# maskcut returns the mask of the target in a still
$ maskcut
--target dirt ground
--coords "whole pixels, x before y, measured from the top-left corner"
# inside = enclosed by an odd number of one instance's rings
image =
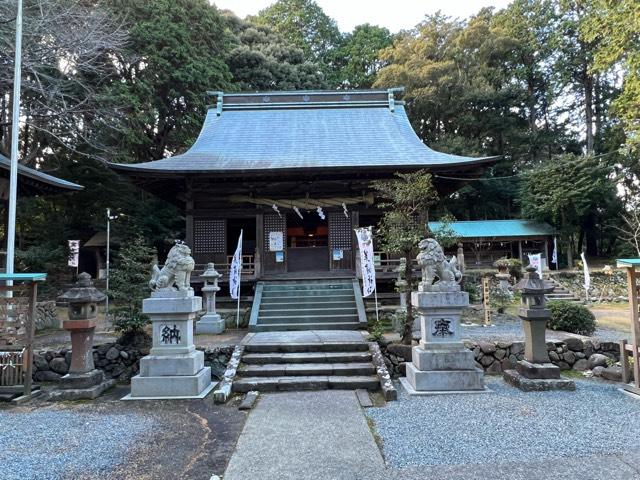
[[[119,400],[130,391],[128,386],[116,386],[99,399],[91,402],[65,402],[53,403],[36,400],[25,406],[19,407],[0,406],[0,420],[5,415],[19,415],[24,417],[18,425],[25,425],[10,433],[12,437],[27,437],[31,434],[29,421],[33,414],[51,414],[58,418],[68,413],[87,419],[80,428],[71,426],[71,431],[57,431],[45,432],[52,437],[67,435],[82,444],[82,453],[58,457],[57,452],[49,453],[54,458],[40,472],[44,477],[32,477],[33,471],[26,470],[24,478],[72,479],[190,480],[209,480],[214,474],[222,475],[233,452],[246,418],[246,413],[237,409],[238,400],[234,400],[223,406],[214,404],[211,397],[199,400],[153,401],[123,401]],[[114,415],[128,415],[134,418],[144,418],[147,423],[153,425],[132,439],[126,436],[134,434],[125,429],[117,434],[127,445],[124,455],[119,456],[108,469],[80,474],[73,468],[92,465],[90,459],[102,454],[107,455],[111,445],[97,440],[104,431],[93,431],[93,421]],[[28,451],[20,461],[27,469],[37,461],[36,453]],[[7,472],[14,471],[8,461],[5,465]],[[1,474],[3,467],[0,463],[0,478],[14,478]],[[0,426],[0,438],[3,432]]]

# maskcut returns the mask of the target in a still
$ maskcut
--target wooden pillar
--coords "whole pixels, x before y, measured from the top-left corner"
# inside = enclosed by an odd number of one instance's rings
[[[544,256],[546,264],[546,270],[550,270],[550,265],[549,256],[548,251],[549,253],[548,243],[548,239],[549,238],[545,237],[544,244]]]
[[[259,212],[256,216],[256,245],[255,266],[255,275],[258,280],[262,275],[262,262],[264,251],[264,239],[263,218],[263,214]]]
[[[640,321],[638,309],[637,275],[637,273],[633,265],[627,268],[628,292],[630,313],[632,353],[634,361],[633,366],[634,382],[635,386],[638,391],[635,393],[640,393],[640,356],[638,352],[640,336]]]
[[[518,247],[519,257],[520,261],[524,264],[523,254],[522,241],[523,240],[518,240]]]

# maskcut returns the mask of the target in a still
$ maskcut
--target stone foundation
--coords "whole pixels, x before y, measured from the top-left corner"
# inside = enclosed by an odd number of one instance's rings
[[[130,346],[123,346],[115,343],[93,346],[93,356],[96,369],[103,371],[106,379],[114,379],[121,383],[129,383],[131,378],[139,372],[141,358],[149,354],[149,348],[143,349]],[[62,376],[68,373],[71,357],[71,350],[66,348],[58,350],[40,350],[34,354],[34,367],[33,380],[37,382],[59,382]],[[235,346],[223,346],[212,348],[197,348],[204,356],[204,365],[211,367],[211,377],[218,380],[223,377],[225,369]]]
[[[595,375],[601,375],[606,378],[611,379],[605,372],[612,372],[616,367],[607,365],[620,361],[619,344],[612,342],[599,342],[595,340],[589,340],[583,341],[577,338],[571,338],[561,342],[546,342],[551,362],[563,370],[575,370],[580,371],[593,370]],[[476,367],[481,368],[488,374],[500,375],[506,370],[515,369],[516,362],[524,359],[524,342],[476,342],[464,341],[466,348],[473,352]],[[389,373],[394,377],[406,376],[406,367],[403,362],[412,362],[412,347],[398,344],[391,344],[381,347]]]

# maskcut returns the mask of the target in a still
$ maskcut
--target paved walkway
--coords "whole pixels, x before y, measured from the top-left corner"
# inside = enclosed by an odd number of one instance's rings
[[[326,480],[362,480],[376,478],[384,468],[384,461],[370,431],[355,394],[351,391],[312,391],[261,395],[258,405],[252,410],[224,476],[225,480],[267,479]]]
[[[488,382],[494,393],[486,395],[449,395],[429,397],[410,397],[403,393],[399,400],[384,407],[365,410],[372,417],[376,434],[384,445],[385,463],[357,399],[352,391],[320,391],[263,394],[249,416],[224,476],[224,480],[264,479],[365,480],[456,480],[498,478],[517,480],[537,480],[551,476],[560,478],[640,480],[640,452],[634,444],[625,445],[623,441],[637,435],[637,413],[640,409],[640,403],[618,392],[616,386],[594,381],[580,381],[577,392],[554,392],[524,393],[503,384],[502,379],[490,378]],[[612,407],[611,418],[600,419],[607,404]],[[581,414],[566,413],[568,406]]]

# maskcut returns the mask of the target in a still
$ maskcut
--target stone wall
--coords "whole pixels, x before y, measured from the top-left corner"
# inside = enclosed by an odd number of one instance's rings
[[[121,345],[117,343],[109,343],[95,346],[93,350],[94,361],[96,368],[104,371],[106,377],[115,379],[119,382],[128,383],[139,371],[139,359],[149,353],[149,349]],[[33,380],[39,382],[56,382],[68,371],[71,360],[71,350],[65,348],[58,350],[42,350],[34,353],[34,367]],[[234,348],[232,345],[213,348],[197,348],[205,352],[205,365],[212,367],[212,377],[221,379]]]
[[[584,341],[578,338],[569,338],[562,342],[547,342],[547,348],[551,361],[563,370],[571,370],[582,371],[593,370],[595,375],[602,374],[604,369],[609,369],[615,362],[619,361],[619,344],[611,342],[600,342],[594,339]],[[513,368],[516,361],[524,359],[524,342],[475,342],[465,341],[465,346],[474,352],[475,359],[478,367],[482,367],[487,374],[501,374],[503,370]],[[381,347],[388,369],[392,376],[396,377],[405,375],[405,367],[402,363],[411,361],[411,346],[396,344],[389,344]]]
[[[36,331],[51,328],[59,328],[59,321],[57,315],[56,301],[45,301],[36,303]]]
[[[589,291],[590,301],[623,302],[628,301],[627,294],[627,284],[625,271],[613,269],[610,275],[600,270],[590,270],[591,284]],[[560,283],[566,288],[584,300],[585,299],[584,278],[582,271],[562,271],[551,273],[552,277]]]

